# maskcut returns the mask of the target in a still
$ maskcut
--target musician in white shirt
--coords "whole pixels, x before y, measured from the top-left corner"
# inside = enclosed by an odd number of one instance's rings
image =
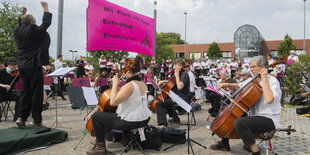
[[[201,63],[201,66],[203,71],[203,75],[206,76],[207,76],[208,72],[210,67],[206,60],[207,59],[203,59]]]
[[[231,76],[232,79],[235,75],[236,70],[238,67],[238,62],[236,62],[234,57],[232,57],[232,60],[230,64]]]
[[[260,153],[258,147],[254,138],[254,134],[258,134],[272,131],[273,130],[281,128],[280,118],[281,108],[281,102],[280,104],[282,94],[279,81],[274,77],[268,74],[266,67],[268,64],[267,58],[264,56],[256,56],[251,59],[250,65],[250,70],[254,76],[261,74],[256,80],[262,88],[262,95],[260,99],[250,108],[250,116],[239,118],[233,121],[234,128],[237,133],[243,141],[246,147],[250,148],[250,149],[254,155],[259,155]],[[210,148],[214,150],[219,150],[230,151],[229,142],[227,138],[223,138],[222,141],[217,144],[211,146]],[[250,79],[249,79],[239,84],[223,83],[217,85],[217,89],[228,87],[235,90],[241,88],[247,84]]]
[[[107,58],[106,60],[104,55],[101,55],[100,59],[99,60],[100,73],[104,72],[102,71],[107,71],[107,65],[106,67],[107,62]]]
[[[200,74],[200,70],[201,72],[202,67],[200,63],[197,59],[194,60],[196,61],[192,64],[195,72],[196,72],[199,77]]]
[[[89,60],[88,62],[87,60],[87,65],[84,66],[85,72],[87,76],[89,72],[91,69],[93,72],[94,68]]]

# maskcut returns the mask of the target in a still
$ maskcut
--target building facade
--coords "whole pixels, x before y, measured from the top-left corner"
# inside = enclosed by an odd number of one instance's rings
[[[232,57],[240,57],[241,59],[250,58],[254,56],[261,55],[266,55],[269,53],[274,56],[278,56],[277,49],[280,44],[281,40],[266,41],[256,27],[246,24],[238,28],[234,34],[234,42],[222,43],[218,43],[219,46],[222,53],[222,59],[225,59],[230,62]],[[173,49],[176,54],[176,57],[184,57],[185,45],[186,47],[186,58],[192,58],[196,59],[203,58],[207,55],[208,48],[211,43],[207,44],[197,44],[175,45],[171,45]],[[303,50],[303,39],[293,40],[293,41],[296,46],[296,51],[297,55],[304,54],[310,55],[310,39],[306,39],[306,51]]]

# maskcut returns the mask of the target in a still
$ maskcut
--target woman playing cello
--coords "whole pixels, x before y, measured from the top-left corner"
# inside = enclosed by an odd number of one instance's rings
[[[253,57],[250,63],[250,70],[254,76],[261,74],[256,80],[262,88],[262,95],[259,99],[251,108],[250,112],[250,116],[246,117],[242,117],[237,119],[233,122],[233,126],[238,135],[240,136],[244,143],[244,147],[250,148],[251,152],[256,155],[256,154],[260,154],[258,147],[255,142],[254,134],[257,134],[271,131],[277,129],[281,127],[280,120],[281,106],[280,102],[282,93],[281,92],[279,81],[275,77],[268,75],[268,71],[265,67],[269,65],[267,59],[265,56],[257,56]],[[228,138],[223,138],[222,141],[215,145],[211,145],[211,149],[216,150],[230,151],[229,141]],[[221,83],[217,85],[217,89],[228,87],[233,89],[237,89],[242,87],[249,80],[247,80],[239,84],[229,83]]]
[[[116,112],[117,113],[103,112],[97,112],[92,115],[93,130],[96,136],[96,143],[93,149],[86,152],[88,155],[103,154],[107,154],[108,152],[106,148],[105,139],[105,128],[124,130],[128,130],[143,127],[150,121],[151,112],[147,106],[146,93],[146,85],[142,81],[137,74],[141,70],[141,66],[142,58],[138,55],[134,60],[134,64],[132,68],[124,73],[127,79],[126,83],[118,92],[118,88],[120,80],[118,76],[114,76],[112,80],[112,88],[110,96],[110,106],[118,106]],[[125,63],[125,67],[129,66],[128,58]]]

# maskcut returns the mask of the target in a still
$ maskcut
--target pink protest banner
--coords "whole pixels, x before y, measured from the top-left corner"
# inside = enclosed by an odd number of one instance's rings
[[[143,54],[153,56],[154,52],[154,19],[137,13],[104,0],[89,0],[89,5],[87,11],[87,51],[98,50],[114,50],[134,52]]]

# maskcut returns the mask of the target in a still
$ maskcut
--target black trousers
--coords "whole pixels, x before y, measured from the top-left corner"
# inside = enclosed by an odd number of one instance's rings
[[[231,77],[232,79],[235,75],[236,70],[231,70]]]
[[[148,95],[150,95],[155,96],[154,91],[155,93],[155,89],[153,85],[151,84],[147,84]]]
[[[247,117],[242,117],[235,120],[233,125],[236,131],[243,141],[245,145],[250,146],[251,146],[256,143],[255,142],[254,134],[258,134],[273,131],[271,130],[275,130],[275,126],[272,120],[272,119],[262,116],[249,116]],[[222,141],[223,144],[228,144],[228,140],[227,138],[223,138]]]
[[[105,127],[109,128],[109,129],[128,130],[134,129],[146,126],[150,119],[150,118],[147,119],[143,121],[131,122],[130,122],[123,120],[122,121],[120,117],[118,117],[116,113],[104,112],[97,112],[92,115],[92,117],[93,129],[95,133],[96,137],[96,141],[100,143],[105,141]]]
[[[162,100],[158,102],[157,102],[156,106],[156,110],[157,116],[158,125],[167,125],[167,123],[168,125],[166,116],[168,113],[169,117],[178,117],[175,111],[175,109],[173,109],[173,105],[177,104],[171,100],[173,99],[168,98],[170,99],[165,99],[164,101]]]
[[[165,80],[165,73],[160,73],[160,80]]]
[[[209,69],[203,69],[203,71],[202,71],[204,76],[207,76],[209,71]]]
[[[20,100],[20,104],[21,104],[18,117],[19,116],[25,122],[30,115],[31,112],[34,122],[37,123],[41,123],[42,121],[42,117],[41,112],[42,114],[43,94],[43,79],[42,68],[40,67],[38,68],[32,68],[20,69],[19,73],[21,77],[22,81],[22,92]]]
[[[199,69],[195,69],[194,71],[196,72],[199,77],[200,75],[201,70]]]

